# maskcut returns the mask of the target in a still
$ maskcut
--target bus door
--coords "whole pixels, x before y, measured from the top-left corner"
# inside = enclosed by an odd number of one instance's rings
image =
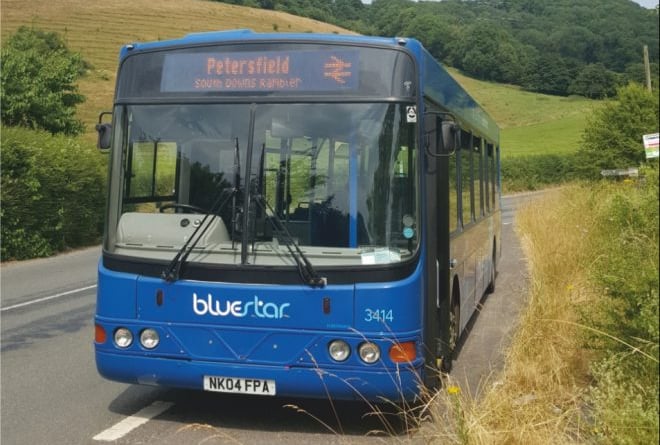
[[[449,186],[449,165],[447,153],[442,153],[441,140],[441,115],[427,102],[426,107],[427,113],[424,123],[422,139],[427,146],[424,164],[424,185],[426,197],[425,233],[427,254],[425,279],[427,284],[424,307],[424,339],[426,352],[427,369],[425,375],[425,384],[430,387],[436,386],[437,368],[447,369],[451,354],[449,347],[450,300],[449,295]]]

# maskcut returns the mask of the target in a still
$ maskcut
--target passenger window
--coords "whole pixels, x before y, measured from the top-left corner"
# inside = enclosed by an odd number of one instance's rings
[[[495,151],[494,164],[494,171],[496,172],[494,180],[495,196],[497,197],[501,193],[500,186],[500,180],[499,176],[500,172],[500,148],[501,147],[497,146]],[[495,204],[496,208],[499,208],[499,201],[495,198]]]
[[[449,185],[449,227],[450,233],[456,231],[458,228],[459,219],[458,214],[458,167],[457,163],[458,157],[455,150],[448,158],[449,166],[449,179],[448,177]]]
[[[492,208],[491,201],[492,191],[491,186],[492,184],[491,179],[492,175],[489,154],[492,150],[492,144],[486,143],[484,145],[484,150],[482,158],[484,163],[483,169],[483,173],[484,205],[484,209],[486,213],[490,213]]]
[[[460,160],[461,192],[461,209],[462,221],[464,226],[471,223],[473,214],[472,209],[472,137],[470,133],[465,132],[461,132],[461,149],[459,153]]]
[[[473,149],[472,176],[473,180],[474,202],[474,209],[475,219],[479,219],[483,214],[482,188],[481,184],[482,168],[482,144],[481,138],[473,137],[473,141],[472,145]]]

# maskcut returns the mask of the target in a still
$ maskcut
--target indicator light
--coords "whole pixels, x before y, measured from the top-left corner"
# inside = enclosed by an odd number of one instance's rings
[[[392,361],[396,363],[410,363],[416,359],[416,351],[415,342],[410,341],[408,342],[397,343],[392,346],[389,351],[389,356]]]
[[[98,344],[102,344],[106,342],[107,340],[107,335],[105,330],[101,325],[97,324],[95,324],[95,342]]]

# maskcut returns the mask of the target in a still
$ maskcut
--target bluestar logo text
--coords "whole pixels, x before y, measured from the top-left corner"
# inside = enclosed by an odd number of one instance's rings
[[[230,316],[241,318],[247,316],[259,318],[278,319],[289,317],[285,313],[285,309],[290,306],[290,303],[284,303],[279,305],[271,302],[265,303],[255,295],[253,301],[244,302],[239,300],[231,301],[227,300],[223,302],[219,299],[215,300],[210,292],[206,299],[200,298],[193,292],[193,309],[196,314],[202,316],[208,314],[221,317]]]

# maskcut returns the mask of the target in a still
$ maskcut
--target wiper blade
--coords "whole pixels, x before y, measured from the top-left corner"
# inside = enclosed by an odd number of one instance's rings
[[[223,189],[212,206],[210,212],[205,215],[190,237],[177,253],[168,266],[161,273],[161,277],[166,281],[171,283],[179,279],[181,269],[190,254],[202,238],[210,226],[227,204],[236,194],[238,190],[237,188],[232,188],[224,200],[221,200],[227,189]]]
[[[223,189],[211,207],[210,212],[206,214],[200,223],[187,241],[181,248],[166,269],[162,270],[161,277],[168,282],[173,282],[179,279],[180,271],[183,265],[192,251],[202,238],[215,219],[220,214],[231,198],[232,202],[232,216],[231,227],[232,249],[233,245],[235,225],[235,217],[237,208],[236,197],[240,188],[240,158],[239,139],[236,137],[234,147],[234,185],[229,194],[224,201],[220,201],[227,189]],[[212,215],[209,220],[210,213]]]
[[[282,240],[295,262],[300,276],[303,282],[312,287],[325,287],[327,284],[327,278],[319,275],[316,271],[311,263],[295,241],[288,230],[286,226],[266,200],[262,194],[254,195],[254,199],[266,214],[266,218],[270,223],[276,233],[280,235]]]

